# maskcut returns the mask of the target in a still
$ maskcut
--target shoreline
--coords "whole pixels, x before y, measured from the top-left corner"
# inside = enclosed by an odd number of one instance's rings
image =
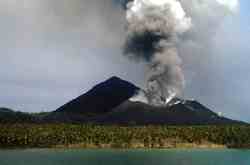
[[[133,146],[126,146],[126,144],[123,145],[125,146],[114,146],[111,144],[103,144],[99,145],[91,144],[79,144],[61,145],[57,145],[52,147],[53,150],[53,148],[56,149],[231,149],[224,145],[210,143],[204,144],[186,143],[171,144],[167,146],[155,146],[147,147],[143,145],[145,144],[140,144],[136,143],[138,144],[130,144]]]
[[[144,150],[158,149],[162,150],[169,149],[169,150],[176,149],[238,149],[236,148],[230,148],[224,145],[210,143],[202,144],[190,143],[186,143],[170,144],[166,146],[144,146],[144,144],[130,144],[130,146],[129,146],[126,144],[124,144],[120,146],[115,146],[112,144],[101,144],[97,145],[93,144],[80,144],[57,145],[44,147],[28,147],[30,146],[24,147],[8,147],[0,148],[0,150],[13,150],[40,149],[87,149],[85,150],[92,149],[109,149],[120,150],[139,149],[146,149]],[[244,148],[237,148],[240,149],[246,149]]]
[[[126,147],[128,146],[121,147],[117,147],[113,146],[110,144],[95,145],[93,144],[75,144],[63,145],[59,145],[43,147],[7,147],[1,148],[0,146],[0,151],[9,150],[26,150],[39,149],[63,150],[79,149],[84,150],[106,150],[104,149],[111,150],[172,150],[179,149],[183,150],[187,149],[196,150],[196,149],[201,150],[222,150],[220,149],[229,150],[250,150],[250,147],[229,147],[225,145],[219,144],[215,144],[211,143],[207,144],[184,143],[179,143],[174,146],[152,147],[138,146]]]

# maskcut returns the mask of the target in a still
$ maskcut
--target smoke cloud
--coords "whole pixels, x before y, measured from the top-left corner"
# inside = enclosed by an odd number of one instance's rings
[[[148,70],[146,77],[146,93],[149,103],[157,106],[167,104],[173,98],[182,96],[185,83],[183,67],[182,66],[186,59],[191,60],[197,56],[196,48],[200,48],[210,42],[211,39],[225,16],[235,13],[238,10],[239,4],[237,0],[192,0],[188,1],[184,0],[136,0],[132,1],[128,1],[126,11],[127,27],[126,25],[127,37],[124,48],[124,54],[134,60],[146,62]]]

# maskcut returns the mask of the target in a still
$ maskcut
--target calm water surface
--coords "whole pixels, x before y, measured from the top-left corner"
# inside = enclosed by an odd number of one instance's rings
[[[0,165],[250,165],[250,150],[176,150],[110,150],[65,150],[43,149],[30,149],[28,150],[0,150]]]

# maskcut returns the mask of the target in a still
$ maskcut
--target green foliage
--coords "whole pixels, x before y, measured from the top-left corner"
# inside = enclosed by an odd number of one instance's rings
[[[105,145],[111,147],[117,148],[144,147],[165,148],[169,145],[167,143],[175,144],[182,143],[191,143],[200,144],[205,141],[208,142],[225,145],[234,148],[250,147],[250,126],[245,125],[245,126],[236,125],[230,126],[149,126],[133,127],[111,126],[83,125],[57,124],[49,124],[45,125],[33,124],[17,124],[13,125],[0,125],[0,148],[12,148],[45,147],[66,146],[81,144],[81,147],[87,147],[91,146],[102,147]]]

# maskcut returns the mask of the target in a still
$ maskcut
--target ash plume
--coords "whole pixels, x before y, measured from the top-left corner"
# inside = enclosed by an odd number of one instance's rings
[[[127,3],[126,14],[127,24],[126,28],[127,32],[127,36],[124,48],[124,54],[133,60],[146,62],[148,69],[146,76],[146,94],[150,104],[158,106],[166,104],[175,97],[181,97],[185,83],[184,75],[182,67],[182,59],[185,53],[179,54],[180,47],[184,47],[193,48],[184,45],[191,42],[195,44],[204,41],[209,40],[212,31],[214,32],[223,18],[230,13],[237,11],[238,7],[238,0],[193,0],[189,1],[183,0],[136,0],[132,1],[128,0]],[[205,21],[214,23],[215,25],[210,27],[206,27]],[[212,19],[209,15],[213,15]],[[188,52],[193,52],[189,50]]]
[[[149,103],[155,105],[161,105],[167,102],[177,95],[181,95],[182,90],[184,86],[184,78],[181,67],[181,60],[178,55],[176,44],[179,35],[187,31],[191,26],[191,19],[187,17],[179,1],[173,0],[152,1],[136,0],[127,4],[127,37],[124,52],[134,59],[140,59],[145,60],[148,64],[149,72],[148,70],[146,88]]]

